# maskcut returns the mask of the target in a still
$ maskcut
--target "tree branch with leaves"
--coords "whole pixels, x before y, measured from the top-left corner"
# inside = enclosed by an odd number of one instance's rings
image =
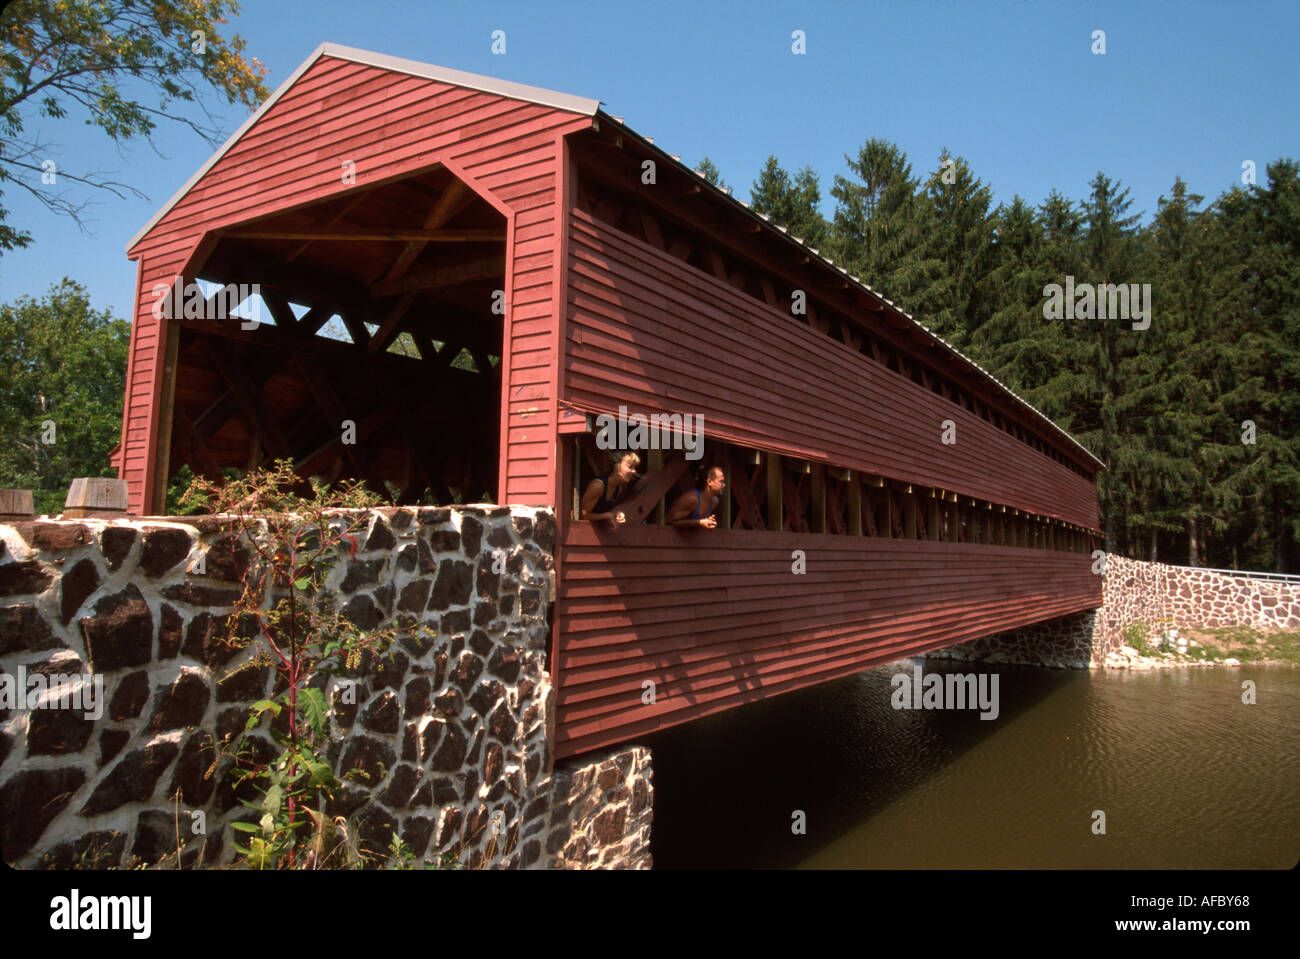
[[[51,158],[31,163],[48,151],[27,129],[34,119],[64,119],[72,111],[87,115],[87,123],[100,128],[119,146],[143,136],[157,152],[152,136],[161,121],[182,123],[215,147],[223,133],[204,96],[214,92],[228,103],[254,108],[271,94],[263,79],[269,71],[255,59],[244,59],[245,40],[235,34],[226,39],[219,28],[239,6],[232,0],[19,0],[0,12],[0,185],[9,180],[30,190],[50,211],[71,216],[84,230],[84,206],[34,185],[50,186],[60,176],[86,186],[142,196],[133,186],[105,179],[99,171],[68,174],[46,165]],[[6,212],[0,205],[0,250],[27,247],[33,240],[31,233],[5,224]]]

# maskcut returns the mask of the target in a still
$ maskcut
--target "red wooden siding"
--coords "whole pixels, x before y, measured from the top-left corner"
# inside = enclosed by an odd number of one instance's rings
[[[716,530],[687,533],[661,526],[616,533],[573,522],[565,533],[558,613],[564,628],[557,639],[562,681],[558,689],[557,757],[586,751],[771,695],[857,672],[868,666],[1100,605],[1102,586],[1087,554],[1004,547],[862,537]],[[791,551],[806,551],[807,573],[792,574]],[[642,703],[645,680],[655,682],[656,703]]]
[[[703,413],[705,436],[958,492],[1095,529],[1100,524],[1095,484],[965,409],[697,269],[576,209],[571,211],[568,326],[563,399],[580,409],[612,412],[625,403],[631,411]],[[955,421],[957,443],[942,445],[941,423]]]
[[[446,163],[507,216],[507,323],[503,358],[507,395],[503,404],[501,496],[505,503],[554,504],[554,399],[557,359],[547,335],[556,298],[554,271],[557,247],[556,204],[559,136],[591,124],[587,116],[326,55],[319,58],[128,253],[142,262],[128,377],[121,476],[129,481],[132,512],[160,508],[146,500],[157,415],[159,323],[151,316],[151,287],[185,270],[206,232]],[[355,162],[356,186],[341,183],[342,161]]]

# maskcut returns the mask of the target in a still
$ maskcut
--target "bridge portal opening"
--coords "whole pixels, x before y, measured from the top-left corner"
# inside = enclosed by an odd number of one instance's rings
[[[169,482],[174,494],[186,472],[218,480],[288,457],[299,476],[332,482],[355,478],[397,505],[497,501],[498,481],[506,231],[504,216],[443,167],[215,231],[203,242],[183,285],[201,293],[169,314],[153,491],[154,510],[162,513]]]

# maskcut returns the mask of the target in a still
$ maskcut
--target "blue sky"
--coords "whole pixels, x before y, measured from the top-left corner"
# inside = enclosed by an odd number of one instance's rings
[[[1134,211],[1150,217],[1178,174],[1209,202],[1241,179],[1243,161],[1254,160],[1262,184],[1266,163],[1300,155],[1300,3],[1290,2],[959,2],[955,0],[680,2],[402,2],[342,0],[247,0],[225,30],[244,36],[248,54],[270,67],[267,83],[273,90],[324,40],[603,100],[608,110],[692,165],[708,154],[742,200],[769,153],[791,170],[810,164],[822,177],[825,213],[833,212],[829,190],[834,174],[845,172],[844,156],[875,135],[900,144],[918,173],[934,169],[944,146],[966,159],[1000,202],[1018,193],[1037,204],[1054,188],[1079,201],[1099,169],[1131,190]],[[162,158],[141,140],[121,150],[73,113],[62,121],[28,118],[26,130],[59,147],[51,155],[68,171],[106,170],[148,194],[149,200],[119,199],[101,191],[72,192],[79,199],[94,199],[90,237],[10,183],[4,193],[10,224],[29,229],[37,239],[30,248],[0,256],[0,302],[43,293],[66,274],[89,287],[93,305],[129,319],[136,271],[124,254],[125,243],[213,151],[185,127],[168,128],[155,136]],[[217,110],[227,135],[245,120],[247,111]],[[792,54],[792,31],[806,32],[806,54]],[[506,54],[491,53],[492,31],[506,33]],[[1105,30],[1106,54],[1092,53],[1094,30]]]

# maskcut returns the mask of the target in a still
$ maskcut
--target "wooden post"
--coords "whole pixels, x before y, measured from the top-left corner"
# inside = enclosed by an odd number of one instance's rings
[[[649,449],[647,453],[648,462],[647,473],[653,473],[661,471],[664,467],[663,451],[659,449]],[[665,525],[665,509],[664,502],[662,498],[652,512],[651,523],[661,525]]]
[[[573,500],[572,517],[575,521],[581,519],[581,499],[583,492],[581,481],[581,461],[582,457],[581,442],[575,437],[568,440],[572,448],[572,484]]]
[[[780,531],[784,530],[782,458],[780,454],[765,453],[767,490],[766,503],[766,518],[767,528],[772,531]]]
[[[77,478],[72,481],[63,512],[64,518],[106,517],[123,517],[127,515],[129,496],[127,481],[108,478]]]
[[[960,539],[960,517],[959,506],[955,497],[948,507],[948,540],[956,544]]]
[[[919,524],[919,509],[916,496],[909,492],[904,494],[902,514],[903,514],[904,538],[914,540],[919,538],[918,530]]]
[[[724,470],[725,485],[722,492],[720,509],[721,513],[720,523],[721,527],[728,530],[732,529],[732,486],[736,475],[744,475],[734,473],[729,452],[724,448],[721,465]]]
[[[862,485],[857,471],[850,470],[848,484],[848,531],[850,535],[859,536],[863,535],[862,510]]]
[[[33,492],[29,490],[7,489],[0,489],[0,522],[13,522],[32,519],[34,515],[34,499]]]
[[[939,501],[935,497],[932,489],[926,504],[928,540],[935,541],[941,539],[941,522]]]
[[[811,466],[810,476],[811,492],[810,500],[812,515],[812,532],[823,534],[827,533],[827,507],[826,470],[824,464],[813,462]]]
[[[178,323],[172,320],[164,320],[160,322],[160,331],[166,340],[161,376],[157,425],[154,440],[156,450],[153,464],[154,472],[150,480],[152,486],[151,511],[156,515],[165,515],[167,510],[167,489],[171,474],[170,466],[174,403],[179,346],[181,331]]]

